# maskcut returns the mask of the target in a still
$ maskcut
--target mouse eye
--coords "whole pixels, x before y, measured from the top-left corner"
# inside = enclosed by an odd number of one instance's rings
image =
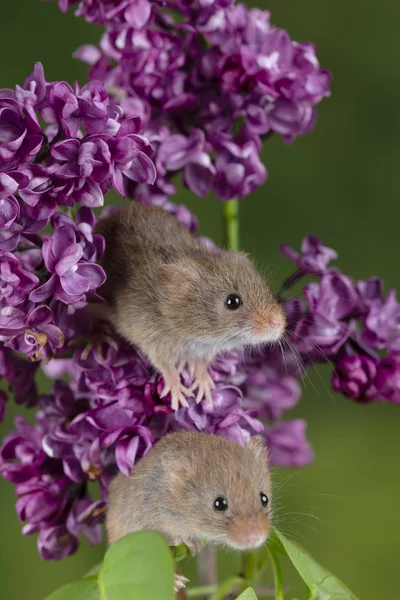
[[[214,501],[213,505],[215,510],[219,512],[225,511],[228,507],[228,503],[227,499],[223,496],[218,496]]]
[[[241,297],[237,294],[229,294],[226,299],[225,302],[225,306],[230,310],[235,310],[239,308],[242,304],[243,302]]]
[[[266,494],[262,492],[260,492],[260,496],[261,502],[263,507],[266,507],[268,503],[269,500]]]

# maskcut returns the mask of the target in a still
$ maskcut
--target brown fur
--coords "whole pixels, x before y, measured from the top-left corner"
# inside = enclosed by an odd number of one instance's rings
[[[266,449],[258,438],[254,438],[244,446],[214,435],[184,431],[180,431],[166,436],[153,447],[148,454],[136,464],[129,479],[120,473],[111,484],[109,494],[109,505],[106,524],[110,544],[126,534],[139,530],[149,529],[158,531],[165,536],[170,545],[185,543],[197,550],[203,542],[215,542],[237,548],[252,547],[248,539],[249,535],[259,534],[264,541],[270,530],[271,496],[270,481]],[[221,495],[228,499],[228,511],[216,512],[213,507],[214,500]],[[267,507],[261,506],[260,491],[270,498]]]
[[[271,318],[281,319],[283,331],[284,319],[282,308],[276,301],[268,285],[258,273],[250,259],[243,253],[206,248],[173,217],[160,208],[133,203],[99,222],[95,230],[106,238],[106,248],[102,263],[108,278],[100,292],[111,306],[110,319],[117,331],[129,341],[139,346],[156,368],[164,374],[183,361],[192,363],[202,359],[209,363],[221,351],[261,342],[267,341]],[[239,293],[243,299],[243,305],[236,311],[227,310],[224,303],[229,293]]]

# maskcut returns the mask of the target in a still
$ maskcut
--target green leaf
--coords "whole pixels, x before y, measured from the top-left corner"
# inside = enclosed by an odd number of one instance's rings
[[[66,585],[52,593],[46,600],[100,600],[98,585],[96,576],[91,577],[87,577]]]
[[[288,539],[281,533],[275,530],[275,535],[283,549],[302,578],[310,590],[310,594],[306,600],[357,600],[356,596],[339,580],[328,571],[320,565],[298,544]]]
[[[166,542],[160,534],[152,531],[144,531],[134,533],[120,539],[110,547],[106,554],[102,568],[98,576],[98,580],[101,600],[174,600],[173,584],[174,580],[174,568],[172,555]]]
[[[189,548],[184,544],[175,547],[173,547],[172,552],[176,562],[179,562],[188,557],[191,555]]]
[[[257,600],[257,597],[253,588],[249,587],[241,593],[241,595],[236,599],[239,600]]]
[[[98,563],[89,570],[84,576],[84,578],[90,577],[94,575],[97,575],[101,569],[102,565],[102,563]]]
[[[174,600],[173,584],[174,580],[174,567],[172,555],[168,546],[164,539],[160,534],[150,531],[144,531],[131,534],[119,540],[108,549],[102,566],[97,565],[83,578],[67,585],[54,592],[47,600]]]

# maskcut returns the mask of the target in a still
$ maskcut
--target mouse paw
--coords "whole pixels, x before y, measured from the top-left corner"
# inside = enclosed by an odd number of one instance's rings
[[[185,588],[187,583],[189,582],[189,579],[188,579],[182,575],[175,573],[174,578],[174,589],[175,593],[179,592],[180,590]]]
[[[90,330],[89,337],[89,342],[83,350],[82,349],[81,358],[82,360],[86,360],[89,356],[92,350],[102,359],[104,359],[103,350],[103,345],[107,344],[112,347],[116,350],[118,349],[118,345],[116,341],[112,336],[108,334],[105,328],[107,328],[107,324],[103,322],[95,321],[92,325]]]
[[[188,407],[187,399],[194,395],[193,394],[192,389],[184,386],[181,382],[180,377],[178,372],[173,373],[163,374],[165,384],[163,389],[160,395],[161,398],[165,397],[169,392],[171,396],[171,406],[173,410],[178,410],[179,406]]]
[[[191,388],[193,390],[197,389],[197,393],[195,398],[195,402],[198,403],[204,398],[210,404],[212,404],[212,391],[215,387],[215,383],[211,377],[208,371],[208,365],[202,363],[196,365],[193,371],[195,380]]]

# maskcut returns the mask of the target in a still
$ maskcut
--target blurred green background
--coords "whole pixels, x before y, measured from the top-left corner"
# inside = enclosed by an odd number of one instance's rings
[[[255,194],[241,203],[241,245],[270,271],[276,287],[291,270],[278,253],[281,242],[298,245],[303,236],[313,232],[338,251],[340,268],[354,278],[382,275],[387,287],[400,287],[399,255],[400,125],[400,46],[398,34],[400,2],[382,0],[378,3],[271,0],[259,0],[258,6],[272,11],[272,23],[287,29],[293,39],[315,42],[322,66],[333,71],[332,97],[322,103],[318,123],[313,133],[288,146],[274,137],[266,144],[262,154],[269,171],[269,181]],[[400,545],[399,508],[400,407],[375,403],[364,408],[330,392],[329,369],[317,368],[304,383],[304,395],[298,408],[289,415],[308,419],[308,434],[317,455],[314,464],[295,473],[283,488],[281,502],[284,511],[312,513],[323,521],[300,515],[282,517],[279,524],[283,532],[302,540],[307,549],[323,564],[346,582],[361,600],[400,600],[398,557]],[[71,12],[63,17],[54,1],[50,4],[34,0],[2,1],[0,49],[0,87],[10,87],[23,82],[38,59],[44,63],[47,80],[85,81],[85,67],[70,57],[80,44],[97,41],[102,29],[75,18]],[[59,563],[46,563],[38,557],[35,537],[23,538],[14,509],[13,486],[0,480],[0,581],[4,600],[38,600],[63,583],[79,576],[100,560],[105,546],[91,550],[85,543],[77,555]],[[221,242],[221,205],[215,200],[194,200],[186,190],[179,197],[199,214],[202,232]],[[7,419],[0,427],[1,436],[12,428],[13,412],[9,405]],[[275,473],[277,482],[287,480],[288,471]],[[223,561],[225,571],[233,559],[228,554]]]

